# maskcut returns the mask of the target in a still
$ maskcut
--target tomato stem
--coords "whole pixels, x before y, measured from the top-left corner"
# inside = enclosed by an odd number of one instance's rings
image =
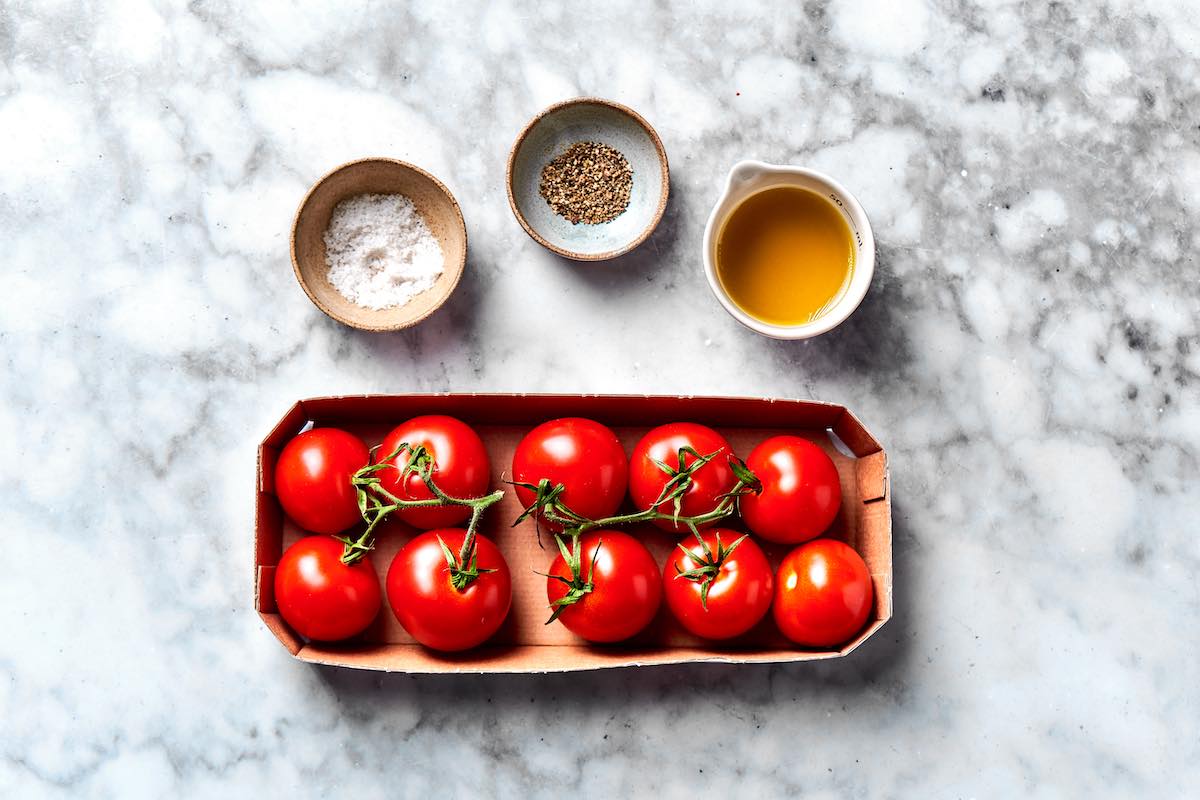
[[[345,545],[341,559],[343,563],[350,565],[362,559],[374,546],[374,531],[383,520],[399,509],[452,506],[466,506],[472,508],[466,536],[457,556],[451,553],[449,560],[452,583],[461,591],[483,571],[476,568],[476,528],[484,510],[504,497],[504,491],[500,490],[476,498],[459,498],[447,494],[438,487],[432,476],[436,466],[434,459],[425,446],[401,443],[386,459],[363,467],[352,476],[351,482],[356,491],[360,512],[368,527],[356,538],[336,537]],[[434,497],[425,499],[405,499],[397,496],[383,487],[377,473],[388,468],[399,469],[401,482],[410,474],[419,476]],[[403,468],[399,468],[393,461],[406,451],[411,455]],[[450,553],[443,542],[443,551]]]
[[[729,455],[729,461],[737,480],[729,492],[721,496],[720,501],[712,510],[699,515],[683,516],[679,514],[681,499],[690,486],[692,473],[715,457],[720,451],[704,456],[689,448],[681,448],[679,452],[679,469],[675,470],[660,462],[655,462],[659,467],[673,476],[650,508],[637,512],[592,520],[580,516],[563,503],[560,498],[565,488],[562,484],[551,486],[547,479],[542,479],[537,485],[522,483],[515,484],[535,492],[535,499],[515,521],[514,525],[531,516],[563,526],[565,534],[575,537],[594,529],[662,520],[671,521],[677,526],[685,526],[695,534],[700,526],[729,517],[737,511],[740,496],[761,491],[761,483],[739,458]],[[684,453],[691,453],[695,458],[691,465],[684,467]],[[671,514],[661,511],[660,507],[669,501],[674,504]],[[687,479],[675,480],[682,475]]]
[[[473,531],[469,531],[458,554],[454,553],[446,544],[440,535],[436,537],[447,562],[451,585],[461,593],[476,579],[482,574],[495,571],[489,568],[480,569],[477,562],[478,556],[475,544],[477,540]]]
[[[555,621],[569,606],[577,603],[594,590],[594,576],[595,562],[603,542],[602,538],[597,541],[589,566],[586,579],[583,577],[581,543],[581,537],[577,535],[571,536],[572,544],[570,550],[566,545],[561,534],[555,534],[555,540],[565,563],[571,574],[570,578],[554,574],[538,573],[549,579],[556,580],[567,586],[567,592],[563,596],[551,603],[552,614],[544,624],[548,625]]]
[[[727,547],[722,543],[719,530],[715,535],[718,549],[715,554],[697,530],[693,532],[702,549],[703,555],[698,554],[680,542],[677,546],[697,567],[684,571],[677,563],[675,579],[683,578],[701,583],[701,606],[707,611],[707,598],[711,587],[720,573],[720,569],[727,558],[749,536],[745,533]]]

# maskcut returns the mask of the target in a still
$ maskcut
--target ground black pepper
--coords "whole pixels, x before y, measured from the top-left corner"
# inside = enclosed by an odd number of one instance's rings
[[[542,170],[539,191],[555,213],[574,223],[599,224],[611,221],[624,212],[628,205],[632,183],[632,170],[627,160],[620,152],[605,144],[589,141],[581,141],[574,144],[547,164]]]

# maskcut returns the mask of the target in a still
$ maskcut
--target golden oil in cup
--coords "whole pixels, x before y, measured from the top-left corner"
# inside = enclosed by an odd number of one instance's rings
[[[818,320],[844,296],[854,274],[856,245],[850,227],[837,207],[822,195],[799,186],[777,185],[751,194],[733,209],[718,233],[715,263],[717,277],[726,294],[743,312],[763,322],[781,326],[803,325]]]

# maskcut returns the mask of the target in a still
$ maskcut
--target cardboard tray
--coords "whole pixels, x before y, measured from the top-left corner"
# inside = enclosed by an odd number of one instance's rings
[[[886,455],[879,443],[845,406],[817,402],[744,398],[592,395],[433,394],[326,397],[297,401],[259,445],[255,534],[255,606],[268,628],[295,657],[313,663],[412,673],[535,673],[692,662],[771,663],[826,659],[846,655],[879,630],[892,614],[892,556],[890,496]],[[445,413],[470,423],[482,436],[491,458],[492,487],[505,487],[514,448],[526,431],[545,420],[566,416],[583,416],[603,422],[616,430],[628,453],[647,429],[670,421],[695,421],[719,430],[743,459],[761,439],[784,432],[808,437],[830,454],[838,468],[843,492],[842,511],[826,536],[846,541],[864,557],[874,581],[875,607],[863,631],[838,650],[800,649],[780,636],[768,614],[762,623],[739,639],[714,644],[690,635],[674,621],[665,605],[644,632],[619,645],[590,646],[559,624],[543,625],[547,617],[546,580],[532,570],[546,571],[557,551],[550,535],[543,531],[540,541],[532,519],[510,528],[522,509],[509,486],[505,498],[487,511],[478,530],[499,545],[513,574],[513,602],[509,617],[493,639],[479,649],[448,656],[418,646],[404,631],[385,602],[380,615],[359,640],[335,645],[304,641],[279,616],[273,597],[274,570],[284,549],[303,534],[283,514],[272,487],[275,462],[284,444],[308,425],[340,427],[361,435],[369,446],[377,445],[391,428],[414,415]],[[371,559],[382,580],[394,555],[417,531],[389,520],[381,528]],[[644,540],[661,565],[678,538],[649,525],[625,528]],[[774,566],[792,548],[759,541]],[[735,516],[726,525],[741,528]]]

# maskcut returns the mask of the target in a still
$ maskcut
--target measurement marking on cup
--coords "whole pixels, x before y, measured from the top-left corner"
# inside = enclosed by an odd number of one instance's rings
[[[860,249],[864,246],[862,237],[853,220],[847,217],[847,220],[853,233],[859,249]],[[830,193],[828,196],[838,207],[843,209],[845,208],[840,198],[835,193]]]

